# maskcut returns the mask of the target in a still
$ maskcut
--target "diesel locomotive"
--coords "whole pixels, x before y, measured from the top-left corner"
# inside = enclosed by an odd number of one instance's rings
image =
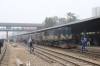
[[[25,34],[15,36],[11,37],[10,38],[10,39],[15,37],[17,41],[24,40],[28,40],[30,38],[36,40],[37,44],[46,45],[59,47],[64,48],[75,48],[76,47],[75,40],[70,27],[56,27],[58,28],[53,28],[41,30],[37,30],[36,32],[33,32]]]

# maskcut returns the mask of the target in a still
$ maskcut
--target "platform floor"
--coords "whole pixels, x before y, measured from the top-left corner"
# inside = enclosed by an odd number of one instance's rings
[[[9,45],[10,55],[9,55],[9,63],[8,63],[9,65],[8,66],[16,66],[16,58],[20,58],[21,60],[25,64],[27,61],[30,61],[31,64],[31,66],[59,66],[59,65],[57,65],[57,63],[50,64],[45,61],[37,56],[33,54],[30,54],[29,50],[31,49],[29,47],[25,47],[22,44],[19,43],[17,43],[18,45],[17,47],[15,47],[12,44],[8,44]],[[85,54],[73,53],[73,52],[69,52],[69,51],[67,52],[67,51],[59,50],[60,49],[54,48],[53,50],[61,52],[66,53],[70,55],[78,56],[79,57],[85,58],[90,60],[90,59],[93,60],[97,62],[97,61],[100,61],[100,60],[98,60],[98,58],[96,59],[96,58],[93,59],[93,58],[90,57],[85,55]],[[94,46],[86,47],[88,50],[91,50],[91,51],[100,51],[100,47],[93,47]],[[81,51],[81,45],[79,45],[77,47],[80,48]],[[57,49],[57,50],[56,50]],[[95,59],[95,60],[94,59]]]
[[[94,52],[100,52],[100,46],[86,46],[87,49]],[[81,49],[82,46],[81,45],[77,45],[77,48]]]
[[[55,65],[51,65],[45,61],[33,54],[30,54],[29,50],[31,49],[29,48],[25,48],[27,47],[21,46],[19,43],[17,47],[13,47],[13,45],[11,44],[9,44],[10,52],[9,61],[8,66],[16,66],[16,58],[22,59],[20,60],[23,62],[24,66],[25,66],[26,62],[29,61],[30,61],[31,66],[57,66]]]

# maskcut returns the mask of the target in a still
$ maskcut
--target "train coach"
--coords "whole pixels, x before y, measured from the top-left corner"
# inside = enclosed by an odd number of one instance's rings
[[[74,37],[73,35],[70,27],[59,27],[57,28],[49,29],[37,31],[36,33],[34,32],[21,35],[17,36],[15,36],[17,40],[23,39],[21,40],[27,40],[27,42],[29,38],[36,40],[37,44],[46,45],[59,47],[64,48],[75,48],[76,46],[75,42]]]
[[[41,37],[41,43],[39,44],[47,45],[60,47],[65,48],[75,48],[76,47],[74,37],[71,32],[71,28],[69,27],[59,27],[61,28],[49,29],[51,30],[46,30],[40,33]]]

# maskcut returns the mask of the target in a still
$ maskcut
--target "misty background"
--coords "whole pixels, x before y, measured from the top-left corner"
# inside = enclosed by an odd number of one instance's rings
[[[100,0],[0,0],[0,23],[35,23],[42,24],[42,21],[43,23],[46,17],[51,17],[55,16],[62,17],[66,18],[66,13],[71,12],[75,14],[78,18],[79,19],[83,19],[87,18],[92,17],[92,8],[95,7],[100,6]],[[6,32],[2,31],[1,33],[0,31],[0,37],[2,37],[6,35]],[[11,33],[8,34],[11,35]]]

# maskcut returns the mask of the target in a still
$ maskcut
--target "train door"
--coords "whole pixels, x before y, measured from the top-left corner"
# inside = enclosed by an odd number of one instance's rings
[[[61,28],[58,28],[58,40],[62,39],[61,38],[61,31],[60,33]]]
[[[58,34],[58,30],[56,28],[54,31],[54,39],[55,41],[59,38],[57,36]]]

